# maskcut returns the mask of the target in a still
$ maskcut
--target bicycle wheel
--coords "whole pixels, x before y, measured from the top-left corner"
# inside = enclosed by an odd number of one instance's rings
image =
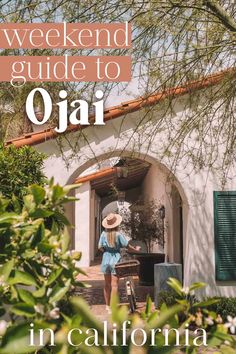
[[[135,304],[135,300],[133,294],[129,295],[128,294],[128,298],[130,310],[131,313],[135,313],[134,312],[136,308]]]
[[[136,304],[136,302],[134,290],[133,286],[132,281],[131,282],[130,280],[126,282],[126,286],[127,296],[128,300],[131,313],[133,313],[137,307]]]
[[[134,288],[132,285],[132,294],[133,298],[134,308],[137,309],[136,296],[135,295]]]

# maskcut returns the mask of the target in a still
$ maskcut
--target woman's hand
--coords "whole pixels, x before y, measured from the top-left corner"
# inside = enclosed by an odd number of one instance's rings
[[[135,246],[135,249],[139,252],[141,250],[141,246]]]
[[[141,249],[141,247],[139,246],[133,246],[129,244],[128,245],[128,251],[135,253],[139,253]]]

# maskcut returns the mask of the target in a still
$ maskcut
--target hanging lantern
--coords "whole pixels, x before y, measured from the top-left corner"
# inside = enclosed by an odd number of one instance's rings
[[[128,167],[125,160],[123,159],[121,159],[113,166],[116,167],[117,178],[127,178],[128,176]]]
[[[118,191],[118,204],[121,206],[123,206],[125,201],[125,191]]]
[[[165,219],[165,209],[164,205],[162,205],[159,210],[160,216],[160,217],[162,220]]]

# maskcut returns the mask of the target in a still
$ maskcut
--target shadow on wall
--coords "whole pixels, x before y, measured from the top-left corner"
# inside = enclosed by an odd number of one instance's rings
[[[70,133],[64,137],[63,146],[63,154],[68,158],[72,157],[78,158],[78,154],[74,155],[73,150],[79,152],[89,144],[93,147],[95,151],[97,145],[100,145],[101,141],[105,141],[111,139],[111,137],[115,138],[118,141],[122,142],[123,138],[133,134],[129,132],[134,130],[138,126],[140,130],[146,123],[149,118],[144,114],[145,118],[141,115],[136,112],[134,113],[128,113],[125,115],[112,121],[106,122],[106,129],[104,129],[104,126],[90,126],[86,128],[86,132],[83,130],[79,130],[75,132]],[[50,140],[50,145],[53,150],[53,154],[57,157],[61,157],[62,149],[58,147],[62,143],[60,139],[57,141],[59,142]],[[110,148],[111,152],[114,151],[114,146]],[[92,154],[94,157],[94,152]]]

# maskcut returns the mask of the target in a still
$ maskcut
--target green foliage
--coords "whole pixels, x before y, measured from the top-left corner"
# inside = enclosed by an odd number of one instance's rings
[[[54,323],[58,326],[61,321],[60,310],[57,306],[59,301],[66,298],[67,294],[77,285],[81,285],[76,279],[81,270],[75,266],[81,255],[78,251],[73,254],[69,251],[70,243],[70,238],[65,226],[70,223],[61,212],[62,206],[66,203],[76,199],[66,195],[70,190],[79,186],[76,185],[64,187],[53,184],[53,180],[46,186],[33,185],[27,188],[27,193],[23,198],[22,208],[18,205],[13,211],[7,211],[8,203],[7,199],[0,199],[0,307],[0,316],[7,316],[10,321],[6,336],[2,342],[0,353],[5,353],[14,348],[14,353],[22,353],[27,352],[15,343],[13,339],[19,339],[20,344],[22,339],[18,338],[21,332],[25,335],[26,324],[30,321],[40,323],[40,328],[51,327]],[[16,332],[16,327],[20,333],[16,336],[11,334]]]
[[[140,313],[129,314],[128,308],[120,305],[117,297],[113,296],[111,304],[112,314],[107,328],[105,323],[96,318],[91,310],[85,300],[80,297],[71,297],[67,302],[67,306],[70,310],[69,314],[66,314],[67,309],[60,308],[60,320],[55,315],[59,311],[54,308],[50,313],[54,313],[54,320],[45,314],[35,318],[30,310],[30,304],[20,302],[15,305],[14,310],[17,315],[26,317],[24,321],[16,322],[8,328],[2,339],[2,343],[0,347],[0,354],[8,354],[12,352],[16,354],[31,353],[36,352],[39,348],[38,343],[33,346],[29,346],[29,333],[30,323],[34,322],[34,332],[37,334],[39,329],[49,328],[55,333],[54,337],[55,341],[53,347],[47,336],[44,337],[45,346],[38,351],[42,354],[51,353],[59,354],[96,353],[100,354],[111,353],[117,354],[124,353],[134,353],[137,348],[133,343],[133,331],[140,329],[146,331],[146,339],[143,343],[142,348],[142,353],[152,354],[153,353],[176,353],[176,337],[174,333],[170,333],[168,340],[169,346],[165,346],[165,338],[163,334],[163,329],[168,328],[179,328],[180,339],[179,350],[185,350],[185,332],[186,324],[190,324],[193,319],[191,314],[188,314],[186,321],[181,324],[178,317],[179,312],[187,311],[189,307],[188,301],[184,304],[177,304],[168,308],[163,304],[159,311],[153,311],[153,306],[150,298],[148,297],[145,310]],[[213,346],[222,353],[233,353],[236,347],[236,341],[231,335],[227,334],[227,329],[222,325],[214,324],[208,334],[208,343],[210,347]],[[194,344],[194,335],[190,331],[189,336],[188,353],[196,353],[196,347]],[[20,298],[32,302],[32,298],[28,293],[20,291]],[[135,342],[142,341],[142,338],[135,336]],[[115,339],[112,330],[115,324],[116,331]],[[51,279],[57,279],[58,271]],[[74,346],[71,345],[68,340],[69,336]],[[211,313],[212,319],[217,316]],[[207,328],[204,322],[203,328]],[[61,300],[57,305],[62,304]],[[151,346],[151,342],[156,344]]]
[[[33,184],[43,185],[45,182],[45,178],[42,171],[43,163],[45,156],[44,154],[38,152],[34,149],[32,147],[26,146],[18,149],[14,146],[4,147],[3,144],[0,148],[0,192],[4,197],[10,199],[14,198],[11,203],[17,205],[19,201],[22,204],[23,196],[27,194],[26,187]]]
[[[167,283],[171,288],[171,289],[175,291],[177,295],[176,298],[176,302],[185,306],[186,308],[186,314],[193,313],[202,308],[205,308],[209,306],[218,302],[218,298],[210,299],[209,299],[205,301],[199,301],[195,295],[195,291],[200,289],[206,286],[206,284],[202,282],[196,282],[192,284],[188,287],[183,288],[181,284],[178,279],[173,278],[169,278],[167,282]]]
[[[133,203],[130,207],[128,213],[126,208],[121,209],[120,213],[122,216],[123,221],[120,227],[123,232],[128,235],[132,237],[132,239],[141,241],[145,243],[149,253],[151,252],[154,244],[156,242],[164,249],[165,240],[164,235],[165,229],[164,220],[161,216],[161,212],[160,211],[163,206],[161,204],[154,200],[145,201],[140,199]]]
[[[232,298],[220,297],[219,299],[218,297],[218,302],[214,304],[210,305],[208,309],[211,311],[213,311],[220,315],[222,317],[223,321],[227,321],[227,316],[229,316],[236,317],[236,298]]]
[[[177,303],[176,300],[177,296],[175,292],[173,291],[160,291],[157,297],[158,308],[162,308],[161,307],[164,303],[168,307],[175,305]]]

